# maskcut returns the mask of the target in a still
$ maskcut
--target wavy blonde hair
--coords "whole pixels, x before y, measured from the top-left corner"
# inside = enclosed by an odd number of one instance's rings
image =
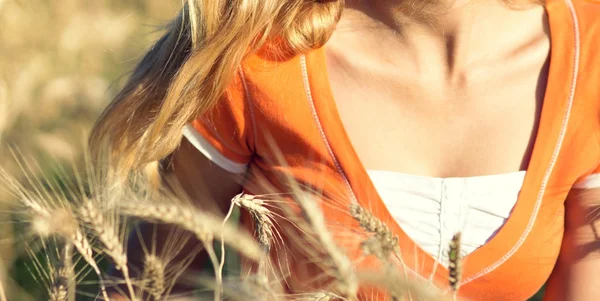
[[[185,0],[184,7],[168,27],[165,35],[154,45],[137,66],[123,89],[103,113],[94,128],[90,138],[90,146],[93,154],[98,155],[108,145],[111,160],[120,172],[124,173],[165,157],[177,147],[181,140],[183,127],[216,104],[235,74],[245,57],[274,41],[289,54],[301,53],[323,46],[330,37],[341,15],[345,0]],[[425,14],[427,5],[437,2],[436,0],[405,1],[406,9]],[[520,0],[503,0],[507,4],[524,3]],[[544,2],[541,0],[533,0],[528,2]]]
[[[169,155],[180,143],[182,130],[185,125],[214,106],[224,92],[245,57],[271,42],[277,41],[284,46],[288,52],[299,53],[322,46],[329,38],[341,14],[344,0],[187,0],[181,11],[169,25],[166,32],[149,51],[137,66],[125,86],[103,113],[91,133],[90,148],[93,154],[97,156],[108,146],[112,161],[120,172],[127,172]]]

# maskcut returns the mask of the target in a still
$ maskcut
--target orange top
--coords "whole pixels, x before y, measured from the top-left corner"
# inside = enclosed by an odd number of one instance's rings
[[[403,231],[386,208],[352,146],[339,118],[329,85],[323,48],[285,60],[276,60],[260,54],[250,57],[220,103],[207,115],[192,124],[205,140],[236,167],[247,165],[249,180],[244,189],[254,194],[264,193],[264,180],[283,190],[282,171],[291,174],[297,181],[323,194],[321,205],[328,223],[341,245],[355,254],[365,234],[349,214],[348,206],[355,201],[369,210],[386,224],[398,237],[402,258],[410,274],[418,278],[433,279],[438,286],[447,291],[448,270],[411,240]],[[472,300],[525,300],[538,291],[548,278],[556,262],[562,240],[564,220],[564,203],[567,195],[576,183],[584,181],[590,175],[600,173],[600,55],[596,55],[600,45],[600,3],[596,0],[550,0],[546,6],[550,21],[551,55],[547,88],[532,156],[518,200],[509,218],[499,232],[484,245],[464,258],[463,274],[459,295]],[[305,262],[293,248],[288,248],[294,259],[285,263],[291,274],[287,283],[289,291],[295,291],[307,282],[316,280]],[[277,155],[273,151],[273,142],[288,165],[278,164]],[[272,252],[279,256],[286,249],[274,247]],[[374,260],[365,260],[359,266],[374,264]],[[247,217],[244,222],[252,223]]]

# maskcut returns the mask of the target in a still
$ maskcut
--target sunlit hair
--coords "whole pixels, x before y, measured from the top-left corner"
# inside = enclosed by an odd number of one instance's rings
[[[263,47],[275,42],[289,54],[301,53],[323,46],[331,35],[344,7],[344,0],[187,0],[181,12],[169,25],[166,33],[149,51],[135,69],[126,85],[101,116],[93,130],[90,140],[91,151],[99,153],[107,145],[112,155],[111,160],[121,172],[142,167],[148,163],[161,159],[171,153],[180,143],[182,130],[185,125],[215,105],[232,79],[245,57]],[[419,1],[405,1],[412,10],[422,9]],[[422,3],[432,3],[436,0],[427,0]],[[515,0],[505,0],[506,4]]]
[[[166,33],[149,51],[137,66],[128,82],[101,116],[91,134],[90,143],[92,151],[99,152],[107,144],[120,172],[141,167],[147,163],[161,159],[173,151],[180,142],[183,127],[216,103],[246,56],[272,41],[283,41],[287,50],[297,54],[322,46],[329,38],[343,8],[343,1],[313,0],[187,0],[179,15],[169,25]]]

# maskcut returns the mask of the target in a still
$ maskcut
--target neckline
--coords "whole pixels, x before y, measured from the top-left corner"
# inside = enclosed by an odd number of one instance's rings
[[[551,0],[545,6],[549,22],[551,43],[550,59],[546,90],[544,96],[538,128],[528,168],[523,183],[523,187],[511,215],[503,226],[487,243],[465,257],[463,261],[468,263],[463,268],[463,286],[493,271],[517,252],[534,225],[545,192],[546,186],[562,143],[571,108],[575,82],[574,76],[578,60],[578,35],[574,11],[570,0]],[[393,233],[398,236],[400,250],[413,250],[413,256],[403,257],[404,263],[410,273],[421,279],[433,278],[438,285],[446,285],[448,277],[448,270],[410,238],[394,219],[381,198],[351,143],[337,110],[327,73],[324,48],[320,48],[306,55],[302,60],[307,96],[313,107],[315,120],[319,124],[323,138],[338,169],[346,182],[350,199],[367,208],[389,226]],[[572,20],[571,24],[565,27],[564,20]],[[520,234],[516,243],[508,243],[516,240],[515,233]]]

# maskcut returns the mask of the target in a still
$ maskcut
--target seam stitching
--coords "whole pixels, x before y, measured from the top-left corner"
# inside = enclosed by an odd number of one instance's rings
[[[571,0],[565,0],[570,12],[574,28],[575,45],[574,64],[570,91],[569,94],[567,109],[560,132],[558,141],[553,153],[550,164],[544,177],[536,202],[533,213],[525,230],[517,242],[510,251],[497,261],[480,272],[464,280],[461,285],[467,284],[489,273],[497,268],[505,262],[517,252],[529,235],[536,221],[550,176],[554,168],[564,141],[573,104],[576,87],[579,68],[580,54],[580,42],[579,21],[575,9]],[[446,289],[446,292],[450,290]]]
[[[342,177],[347,190],[349,192],[353,202],[357,204],[357,199],[353,190],[352,189],[347,176],[341,167],[331,147],[323,128],[315,108],[314,101],[310,87],[306,62],[306,56],[302,54],[301,59],[301,65],[303,80],[305,91],[313,118],[320,133],[322,139],[331,157],[334,162],[335,167]]]

